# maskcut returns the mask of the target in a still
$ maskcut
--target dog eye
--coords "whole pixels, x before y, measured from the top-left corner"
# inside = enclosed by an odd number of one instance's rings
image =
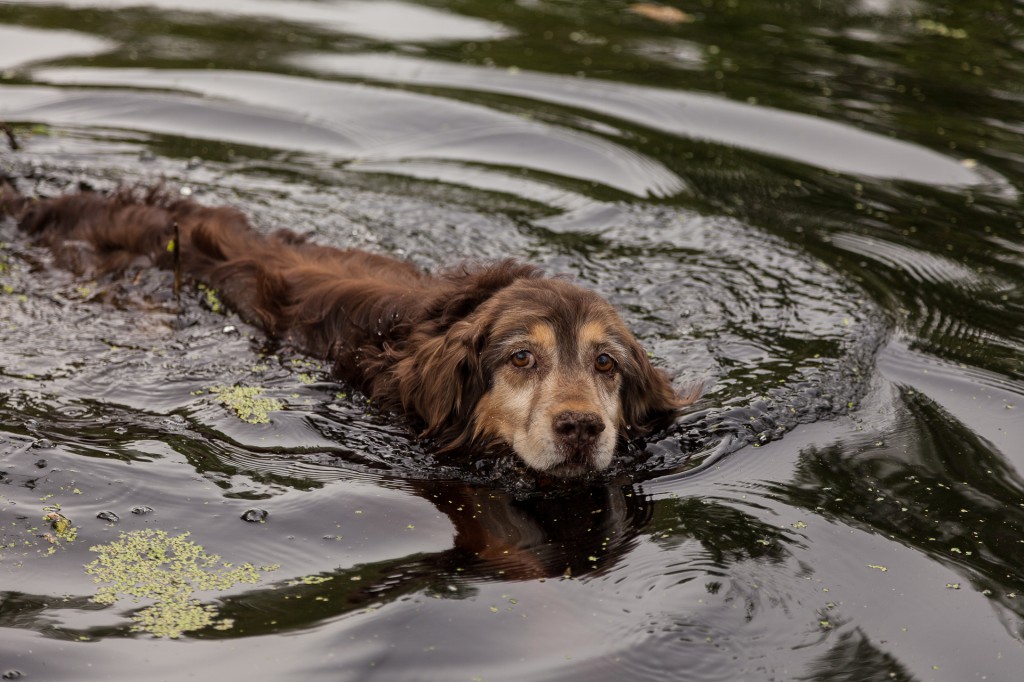
[[[511,363],[518,368],[528,368],[533,366],[537,363],[534,356],[529,350],[519,350],[511,356]]]
[[[603,353],[595,358],[594,369],[600,373],[610,373],[615,367],[615,362],[612,357],[607,354]]]

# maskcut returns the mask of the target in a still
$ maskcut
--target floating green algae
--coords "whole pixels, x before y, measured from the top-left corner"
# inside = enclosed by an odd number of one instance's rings
[[[130,597],[135,601],[150,599],[155,602],[132,615],[132,631],[147,632],[157,637],[178,638],[184,633],[212,626],[219,629],[231,628],[232,622],[226,619],[217,620],[218,611],[214,605],[204,605],[194,596],[197,591],[226,590],[238,584],[256,584],[260,578],[258,570],[249,563],[236,566],[221,561],[220,556],[207,554],[201,546],[188,540],[189,532],[172,538],[163,530],[146,529],[121,533],[117,541],[91,547],[100,556],[85,566],[86,573],[93,575],[96,583],[106,585],[99,588],[92,601],[103,604],[112,604],[122,597]]]
[[[47,512],[43,519],[49,522],[56,535],[57,538],[68,541],[74,541],[77,536],[77,530],[69,519],[60,512],[60,505],[54,505],[43,508]]]
[[[333,576],[311,575],[307,575],[289,581],[285,584],[290,587],[300,585],[318,585],[333,580]]]
[[[217,395],[217,400],[229,408],[242,420],[252,424],[269,423],[269,412],[283,409],[283,403],[275,398],[262,397],[263,389],[259,387],[237,386],[216,386],[209,389],[213,393]]]
[[[199,284],[198,288],[205,293],[205,301],[210,310],[215,313],[222,313],[225,311],[225,307],[215,290],[203,284]]]

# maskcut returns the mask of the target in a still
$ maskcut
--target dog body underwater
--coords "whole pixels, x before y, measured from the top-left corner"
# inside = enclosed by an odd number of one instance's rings
[[[9,216],[37,243],[49,247],[58,265],[88,277],[116,277],[145,268],[173,269],[216,290],[241,316],[306,353],[332,362],[335,376],[361,390],[381,407],[404,413],[441,452],[510,448],[532,469],[565,477],[606,468],[621,443],[669,424],[688,400],[678,396],[607,300],[564,279],[545,277],[537,267],[509,260],[454,268],[435,275],[425,274],[407,262],[359,250],[317,245],[287,228],[266,234],[253,229],[243,213],[231,207],[209,207],[155,188],[146,192],[122,190],[109,195],[84,191],[42,200],[19,194],[13,183],[0,176],[0,217]]]

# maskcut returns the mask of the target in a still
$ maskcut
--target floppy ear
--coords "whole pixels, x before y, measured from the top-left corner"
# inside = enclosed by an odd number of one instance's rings
[[[675,419],[682,408],[693,403],[697,397],[697,389],[685,396],[680,395],[671,385],[667,375],[663,371],[652,366],[644,349],[634,341],[630,346],[631,362],[624,373],[621,396],[624,423],[627,430],[625,434],[627,438],[642,436],[668,426]]]
[[[486,382],[480,356],[486,333],[477,322],[463,320],[451,326],[445,334],[413,341],[411,345],[415,350],[396,364],[392,371],[402,406],[405,410],[420,417],[426,425],[420,437],[437,438],[442,451],[452,449],[468,443],[472,435],[471,421],[475,405],[486,390]]]

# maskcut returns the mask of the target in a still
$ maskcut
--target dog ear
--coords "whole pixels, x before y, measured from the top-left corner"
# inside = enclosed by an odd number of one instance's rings
[[[630,346],[631,361],[626,368],[621,394],[623,415],[627,439],[644,436],[652,432],[668,426],[678,415],[682,408],[691,404],[696,400],[699,388],[684,396],[677,392],[672,386],[665,372],[652,366],[645,350],[635,341]]]
[[[471,421],[475,405],[486,390],[486,380],[480,358],[485,340],[485,332],[478,321],[462,320],[451,326],[445,334],[410,343],[415,350],[395,365],[393,378],[404,410],[417,414],[426,425],[420,437],[438,439],[441,451],[450,450],[468,444],[472,434]]]

